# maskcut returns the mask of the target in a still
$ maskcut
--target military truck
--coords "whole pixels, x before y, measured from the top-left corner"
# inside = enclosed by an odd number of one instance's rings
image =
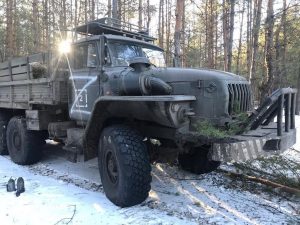
[[[245,78],[231,73],[205,69],[169,68],[165,65],[163,49],[153,44],[155,39],[131,24],[112,19],[104,18],[90,22],[75,29],[77,36],[68,54],[58,54],[54,52],[41,53],[23,57],[13,58],[0,64],[0,155],[9,154],[12,161],[21,165],[36,163],[41,157],[46,138],[65,143],[64,148],[75,155],[83,154],[85,160],[98,157],[100,176],[106,196],[115,204],[122,207],[132,206],[140,203],[146,199],[150,190],[152,162],[176,160],[181,168],[197,174],[209,172],[217,168],[221,162],[244,161],[282,152],[294,144],[296,139],[295,122],[295,89],[289,88],[279,89],[266,99],[261,106],[254,110],[250,85]],[[241,120],[241,113],[245,119]]]

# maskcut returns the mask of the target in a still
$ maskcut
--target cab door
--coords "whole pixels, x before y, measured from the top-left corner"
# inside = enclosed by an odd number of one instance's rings
[[[89,118],[95,101],[99,95],[99,74],[99,61],[100,63],[99,54],[99,41],[89,41],[87,42],[80,43],[73,45],[73,57],[71,65],[72,65],[71,73],[69,79],[69,112],[70,118],[85,123]]]

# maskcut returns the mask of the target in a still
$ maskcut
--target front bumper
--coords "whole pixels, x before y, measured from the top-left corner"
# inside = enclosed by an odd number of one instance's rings
[[[182,142],[194,143],[195,145],[208,144],[212,146],[209,151],[208,157],[212,160],[226,162],[237,162],[251,160],[261,157],[282,153],[296,143],[295,115],[296,97],[297,90],[289,88],[282,88],[275,91],[268,97],[266,99],[261,106],[256,109],[248,118],[243,128],[249,131],[239,135],[232,136],[229,138],[217,139],[210,137],[205,137],[195,132],[190,132],[186,135],[182,135]],[[270,121],[274,121],[275,117],[277,117],[277,122],[275,123]]]
[[[289,132],[283,132],[281,136],[277,136],[277,127],[276,123],[272,123],[267,126],[261,127],[255,130],[250,131],[242,135],[233,136],[234,141],[227,143],[213,143],[211,149],[209,153],[209,158],[216,161],[229,162],[238,162],[256,159],[257,158],[264,157],[276,154],[280,154],[295,144],[296,140],[296,129],[290,129]]]

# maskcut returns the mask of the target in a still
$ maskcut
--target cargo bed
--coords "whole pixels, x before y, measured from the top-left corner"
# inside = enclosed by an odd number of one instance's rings
[[[48,52],[50,53],[40,53],[28,56],[16,58],[0,63],[0,108],[31,109],[33,105],[37,104],[48,105],[58,105],[67,104],[68,99],[67,94],[67,85],[68,71],[62,58],[54,55],[55,54]]]

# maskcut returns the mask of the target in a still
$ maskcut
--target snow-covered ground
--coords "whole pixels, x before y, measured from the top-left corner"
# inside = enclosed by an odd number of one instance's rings
[[[257,183],[238,179],[233,179],[224,172],[219,171],[204,175],[194,175],[183,171],[177,168],[161,164],[153,165],[152,175],[153,181],[149,198],[143,203],[137,206],[122,209],[113,205],[105,196],[102,190],[96,159],[84,163],[80,162],[75,164],[65,160],[60,146],[48,145],[43,159],[40,163],[30,166],[19,166],[12,163],[8,157],[0,157],[0,224],[7,225],[13,224],[28,225],[41,224],[45,225],[50,224],[129,224],[300,224],[300,197],[293,196],[278,192]],[[21,176],[25,179],[26,192],[17,197],[12,193],[7,193],[5,185],[9,178],[16,178]],[[294,148],[284,153],[284,158],[300,163],[300,134],[296,135],[298,141]],[[284,171],[294,180],[300,180],[297,176],[300,172],[294,169]],[[223,169],[233,169],[233,166],[223,165]],[[300,117],[297,117],[297,127],[300,127]],[[253,163],[260,166],[259,162]]]

